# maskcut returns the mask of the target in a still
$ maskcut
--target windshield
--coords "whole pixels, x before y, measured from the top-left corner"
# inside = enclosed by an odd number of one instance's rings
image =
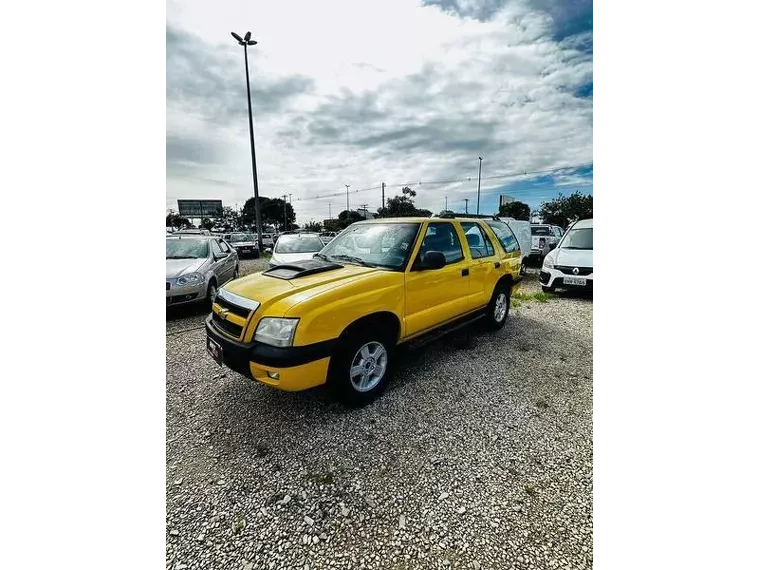
[[[532,226],[531,229],[531,234],[534,236],[546,236],[550,235],[549,227],[545,226]]]
[[[207,240],[195,239],[190,238],[188,239],[166,239],[166,259],[179,259],[188,258],[192,259],[205,258],[208,256],[208,244]]]
[[[403,267],[407,260],[419,229],[419,223],[373,223],[353,226],[345,230],[327,244],[320,254],[330,260],[396,269]]]
[[[252,235],[250,234],[232,234],[229,241],[232,243],[239,242],[249,242],[254,241]]]
[[[584,228],[571,230],[566,234],[560,248],[569,249],[593,250],[593,228]]]
[[[275,247],[275,252],[283,254],[300,253],[310,253],[319,251],[325,246],[318,236],[312,235],[305,236],[301,235],[286,235],[279,238]]]

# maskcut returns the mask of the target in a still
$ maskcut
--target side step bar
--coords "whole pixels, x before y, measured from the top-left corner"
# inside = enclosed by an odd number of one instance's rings
[[[473,315],[469,315],[461,319],[458,319],[413,339],[406,342],[401,345],[413,350],[420,348],[445,336],[448,334],[470,325],[486,316],[486,314],[483,309]]]

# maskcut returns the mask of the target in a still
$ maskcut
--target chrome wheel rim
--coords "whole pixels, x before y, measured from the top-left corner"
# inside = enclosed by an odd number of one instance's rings
[[[494,313],[494,317],[496,322],[500,323],[505,317],[508,305],[507,298],[505,293],[502,292],[497,295],[495,304]]]
[[[362,346],[356,353],[351,363],[350,372],[350,380],[353,387],[360,392],[366,392],[371,390],[376,387],[384,376],[387,368],[388,356],[386,349],[380,342],[372,341]]]

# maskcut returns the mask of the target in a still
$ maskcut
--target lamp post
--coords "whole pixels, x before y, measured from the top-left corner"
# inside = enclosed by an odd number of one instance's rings
[[[480,211],[480,188],[481,176],[482,162],[483,158],[479,155],[479,167],[478,180],[477,201],[477,215],[479,215]]]
[[[346,211],[349,212],[349,186],[351,186],[347,184],[345,185],[346,189]]]
[[[258,189],[257,173],[252,116],[252,111],[249,76],[247,46],[257,45],[256,41],[251,39],[251,33],[249,30],[243,38],[234,32],[230,32],[232,36],[239,44],[244,47],[245,63],[246,80],[248,103],[248,111],[252,164],[254,195],[256,223],[258,243],[259,251],[263,251],[262,236],[262,230],[260,204]]]

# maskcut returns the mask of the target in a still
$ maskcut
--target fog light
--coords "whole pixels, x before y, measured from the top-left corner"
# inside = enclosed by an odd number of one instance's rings
[[[267,371],[267,376],[272,379],[279,380],[280,375],[279,374],[278,372],[273,372]]]

